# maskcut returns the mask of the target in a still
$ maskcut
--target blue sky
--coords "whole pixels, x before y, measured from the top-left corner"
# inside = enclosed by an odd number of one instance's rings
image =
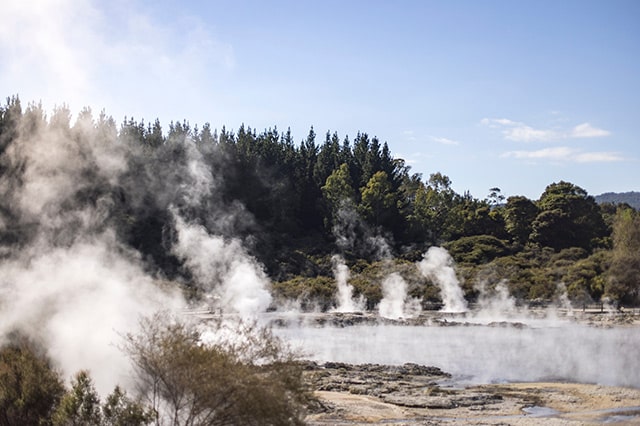
[[[566,179],[593,194],[640,190],[640,1],[605,0],[467,1],[190,1],[4,0],[0,17],[0,96],[19,94],[23,102],[42,101],[47,111],[64,102],[75,112],[88,105],[97,113],[103,109],[120,123],[125,115],[149,121],[159,118],[166,129],[171,119],[236,129],[243,123],[259,131],[275,126],[284,131],[289,126],[299,142],[313,126],[321,142],[328,130],[353,139],[359,130],[388,143],[395,157],[400,157],[425,178],[437,171],[449,176],[457,193],[469,190],[474,197],[484,198],[492,187],[501,187],[503,195],[524,195],[536,200],[548,184]]]

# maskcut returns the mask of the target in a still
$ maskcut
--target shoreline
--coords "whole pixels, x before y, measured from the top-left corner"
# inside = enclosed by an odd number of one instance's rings
[[[524,425],[547,424],[553,425],[640,424],[640,389],[614,386],[561,382],[530,382],[453,386],[446,380],[451,376],[437,368],[408,364],[401,366],[386,366],[375,364],[356,365],[340,363],[330,363],[322,364],[310,363],[305,368],[318,402],[316,410],[307,416],[307,423],[312,426],[341,425],[424,425],[447,424],[476,425]]]
[[[332,362],[321,364],[309,362],[307,374],[313,384],[314,393],[322,410],[308,414],[307,421],[310,426],[344,425],[427,425],[448,424],[471,425],[565,425],[640,424],[640,386],[615,386],[559,380],[521,381],[481,384],[465,382],[437,368],[410,364],[399,365],[351,364]],[[339,328],[373,325],[417,326],[466,328],[478,326],[511,329],[527,329],[550,319],[549,310],[528,310],[525,317],[514,315],[499,320],[478,322],[473,315],[448,314],[427,311],[415,319],[388,320],[369,314],[333,313],[306,316],[302,321],[308,326]],[[636,311],[616,312],[563,312],[555,311],[550,320],[596,329],[626,329],[640,327],[640,316]]]

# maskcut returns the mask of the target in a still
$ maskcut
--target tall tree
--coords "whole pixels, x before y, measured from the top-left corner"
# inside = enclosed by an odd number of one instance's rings
[[[99,397],[91,379],[87,371],[79,371],[72,380],[72,388],[63,397],[53,416],[54,426],[62,426],[101,425],[102,421],[102,417]]]
[[[504,210],[505,228],[513,240],[521,244],[527,242],[532,231],[532,224],[538,213],[538,209],[534,202],[523,196],[513,196],[508,198]]]
[[[6,98],[6,106],[0,108],[0,154],[2,154],[7,145],[17,137],[20,123],[22,116],[22,108],[20,100],[18,96],[14,96]]]
[[[296,175],[296,187],[299,195],[300,205],[299,209],[301,222],[306,230],[321,230],[323,227],[323,217],[317,204],[322,200],[322,195],[319,184],[318,186],[313,177],[313,173],[317,159],[319,149],[315,142],[316,134],[312,126],[308,135],[301,145],[299,151],[299,157]]]
[[[539,212],[532,225],[532,232],[531,239],[537,243],[558,250],[570,247],[579,247],[590,250],[602,243],[600,241],[606,234],[607,230],[599,207],[592,196],[588,195],[586,191],[578,186],[568,182],[561,181],[547,186],[538,203]]]
[[[327,132],[324,144],[322,146],[319,151],[313,174],[316,182],[319,186],[324,185],[327,177],[343,163],[343,161],[340,150],[340,142],[337,133],[331,134]]]
[[[150,123],[145,135],[145,143],[152,147],[158,147],[164,143],[164,138],[162,128],[159,119],[156,118],[152,126]]]
[[[632,208],[620,207],[616,215],[613,226],[613,245],[612,258],[604,293],[614,300],[626,303],[639,303],[640,289],[640,213]]]
[[[359,207],[361,214],[372,224],[376,226],[384,225],[389,226],[389,221],[393,216],[397,209],[397,196],[392,187],[385,172],[380,171],[375,173],[361,190],[361,201]]]
[[[439,243],[448,238],[448,233],[451,228],[450,223],[453,218],[450,213],[458,197],[451,187],[451,180],[447,176],[438,172],[430,175],[424,196],[422,211],[426,216],[423,220],[427,227],[431,236],[432,242]]]
[[[355,192],[353,188],[347,163],[343,163],[327,177],[325,185],[321,188],[325,202],[328,208],[328,211],[331,217],[325,218],[325,224],[328,225],[330,221],[334,220],[341,209],[348,208],[355,208]]]
[[[367,160],[369,156],[370,144],[368,134],[359,132],[354,140],[353,153],[353,160],[351,173],[354,180],[354,184],[360,187],[364,186],[372,176],[373,172],[370,167],[370,164]]]

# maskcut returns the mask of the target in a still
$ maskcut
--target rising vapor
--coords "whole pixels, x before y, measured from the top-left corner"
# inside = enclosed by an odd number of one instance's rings
[[[271,302],[266,274],[256,260],[247,253],[240,240],[216,235],[217,231],[231,233],[236,222],[246,215],[240,207],[224,208],[218,193],[218,179],[204,162],[202,150],[192,141],[170,142],[151,151],[128,139],[125,129],[117,133],[114,121],[102,115],[96,122],[88,109],[81,113],[74,125],[70,127],[70,113],[65,107],[57,109],[48,121],[40,107],[32,105],[14,123],[15,137],[4,141],[0,153],[0,193],[2,200],[0,211],[0,342],[16,330],[25,333],[45,346],[50,357],[67,378],[80,369],[90,370],[99,391],[105,395],[115,384],[127,385],[128,361],[118,348],[122,334],[135,332],[140,319],[159,311],[176,312],[187,307],[182,290],[193,277],[200,294],[205,294],[226,311],[248,314],[265,311]],[[198,223],[194,211],[204,206],[210,213],[204,223]],[[182,263],[186,269],[162,270],[158,264],[163,261],[169,265]],[[150,250],[148,240],[159,246]],[[159,255],[158,248],[168,254]]]

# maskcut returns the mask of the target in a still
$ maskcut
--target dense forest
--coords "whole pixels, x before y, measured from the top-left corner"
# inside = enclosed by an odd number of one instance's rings
[[[439,295],[435,286],[416,284],[421,280],[411,267],[430,246],[443,246],[452,254],[468,300],[475,300],[478,285],[493,286],[502,281],[519,300],[550,301],[565,289],[574,303],[591,303],[605,299],[624,304],[638,304],[640,276],[640,213],[627,204],[599,203],[577,184],[562,181],[549,184],[537,201],[521,196],[504,197],[498,187],[488,189],[485,199],[454,192],[450,177],[436,171],[427,177],[412,172],[404,160],[393,157],[389,145],[362,131],[352,138],[329,131],[319,136],[312,127],[303,141],[294,141],[290,131],[273,128],[258,131],[242,124],[236,131],[212,128],[208,123],[199,128],[186,121],[169,123],[165,129],[159,121],[147,122],[125,117],[121,125],[102,111],[96,118],[88,107],[72,123],[70,109],[58,106],[49,117],[38,103],[25,106],[14,95],[0,109],[0,256],[6,258],[41,236],[44,227],[54,244],[67,244],[77,236],[67,231],[74,220],[80,223],[87,208],[99,213],[103,228],[113,229],[117,240],[139,254],[147,269],[169,280],[189,283],[189,272],[171,247],[176,234],[170,212],[172,208],[216,235],[238,239],[261,264],[272,281],[274,295],[283,298],[309,297],[326,309],[332,302],[332,255],[340,253],[352,270],[351,284],[373,307],[380,299],[379,277],[393,268],[412,284],[412,294],[437,304]],[[45,157],[54,166],[31,164],[16,152],[28,150],[33,138],[46,139],[51,150]],[[55,198],[44,189],[54,185],[62,172],[73,175],[73,184],[57,188]],[[47,182],[34,182],[28,178],[33,167],[49,167]],[[60,160],[59,150],[74,154],[72,163]]]

